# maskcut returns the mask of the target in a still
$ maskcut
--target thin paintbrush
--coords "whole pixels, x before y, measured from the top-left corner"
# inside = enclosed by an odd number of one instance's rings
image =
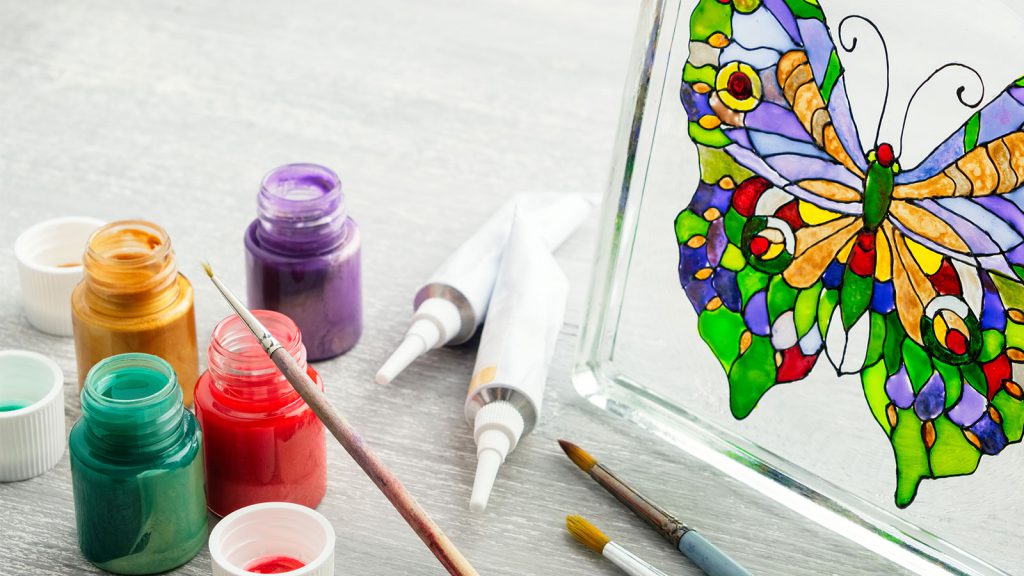
[[[216,276],[209,264],[203,263],[203,267],[214,284],[237,314],[257,338],[265,351],[296,391],[357,463],[383,493],[451,575],[478,575],[476,571],[386,466],[366,444],[363,438],[346,420],[276,339]]]
[[[611,540],[595,526],[579,515],[571,515],[566,517],[566,528],[574,538],[595,552],[601,555],[613,563],[625,573],[631,576],[666,576],[664,573]]]
[[[716,547],[702,536],[620,479],[583,449],[573,443],[559,439],[559,444],[570,460],[631,510],[638,516],[645,520],[667,539],[681,552],[710,576],[751,576],[749,572]]]

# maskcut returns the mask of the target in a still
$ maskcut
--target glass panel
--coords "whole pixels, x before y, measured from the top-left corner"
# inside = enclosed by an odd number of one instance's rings
[[[993,2],[967,16],[960,1],[910,5],[786,0],[647,0],[642,16],[624,105],[615,165],[575,377],[579,392],[600,407],[642,425],[770,497],[920,573],[941,567],[958,574],[1003,574],[1024,565],[1024,549],[1011,544],[1024,514],[1024,496],[1015,484],[1024,465],[1024,399],[1016,379],[1024,373],[1024,257],[1024,197],[1015,189],[1024,179],[1024,90],[1014,84],[1024,67],[1013,42],[1022,17],[1011,3]]]

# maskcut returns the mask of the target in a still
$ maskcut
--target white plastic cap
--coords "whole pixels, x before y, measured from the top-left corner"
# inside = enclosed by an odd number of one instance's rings
[[[474,436],[476,441],[478,461],[470,502],[470,511],[481,512],[486,508],[498,471],[508,455],[516,446],[524,430],[524,421],[518,410],[508,401],[496,401],[483,406],[476,415],[474,421]]]
[[[272,559],[278,559],[283,566],[299,561],[303,566],[294,570],[278,573],[293,576],[332,576],[334,572],[335,531],[329,521],[316,511],[302,505],[280,502],[269,502],[244,507],[224,517],[213,529],[208,540],[213,576],[251,576],[249,569]]]
[[[0,482],[21,481],[41,474],[52,468],[61,458],[65,449],[64,384],[62,371],[53,360],[40,354],[18,350],[0,351]]]
[[[22,303],[28,320],[36,329],[53,335],[72,336],[71,305],[71,293],[82,278],[82,258],[89,238],[94,231],[105,223],[101,220],[84,217],[66,217],[44,221],[29,228],[16,239],[14,250],[18,263]]]
[[[437,297],[425,299],[416,310],[410,327],[407,332],[403,341],[381,367],[375,377],[377,383],[383,385],[388,384],[417,358],[432,349],[442,346],[451,340],[461,329],[461,316],[457,306],[451,301]]]

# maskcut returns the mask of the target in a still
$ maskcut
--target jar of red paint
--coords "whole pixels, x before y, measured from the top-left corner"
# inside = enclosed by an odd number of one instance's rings
[[[195,412],[203,431],[207,501],[209,510],[221,517],[248,505],[270,501],[289,502],[311,507],[317,506],[324,496],[326,487],[326,451],[324,429],[320,421],[283,376],[239,318],[233,315],[216,325],[208,351],[208,369],[200,377],[195,388]],[[298,326],[285,315],[271,311],[258,310],[253,313],[322,389],[322,380],[312,367],[307,366],[306,353]]]

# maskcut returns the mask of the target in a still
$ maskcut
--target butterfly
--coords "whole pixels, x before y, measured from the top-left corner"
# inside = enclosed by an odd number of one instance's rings
[[[675,217],[680,283],[698,314],[698,332],[728,375],[730,412],[738,419],[746,418],[772,386],[805,379],[823,353],[839,374],[859,374],[868,409],[891,442],[896,466],[895,504],[902,508],[912,504],[922,480],[972,474],[985,456],[997,455],[1024,434],[1024,197],[1024,79],[1018,80],[985,106],[960,100],[978,111],[913,169],[902,169],[895,147],[884,141],[865,151],[850,109],[843,69],[823,12],[816,0],[700,0],[690,19],[690,52],[682,73],[680,98],[687,114],[689,135],[698,149],[701,180],[688,206]]]

